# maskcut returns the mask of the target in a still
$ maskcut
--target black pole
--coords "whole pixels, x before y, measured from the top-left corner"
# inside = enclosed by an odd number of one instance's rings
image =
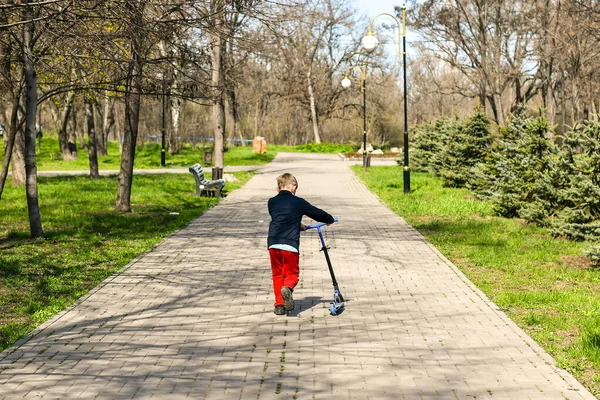
[[[410,193],[410,180],[409,157],[409,146],[408,123],[407,89],[407,76],[406,53],[406,35],[403,35],[403,74],[404,96],[404,164],[403,168],[404,192],[405,194]]]
[[[338,291],[339,299],[343,302],[344,300],[340,290],[339,289],[338,285],[332,266],[330,258],[328,254],[328,252],[327,247],[322,247],[322,249],[321,249],[324,253],[328,267],[331,276],[334,289],[334,290]]]
[[[162,101],[162,137],[161,160],[161,167],[165,167],[166,165],[165,139],[166,135],[166,106],[165,91],[163,86]]]
[[[363,102],[363,166],[366,171],[367,165],[367,123],[366,104],[367,100],[366,93],[366,68],[365,66],[364,75],[362,80]]]

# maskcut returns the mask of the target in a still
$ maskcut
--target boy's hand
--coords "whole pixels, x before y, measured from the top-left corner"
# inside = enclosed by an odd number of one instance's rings
[[[306,231],[306,225],[302,223],[301,222],[300,229],[302,231]]]

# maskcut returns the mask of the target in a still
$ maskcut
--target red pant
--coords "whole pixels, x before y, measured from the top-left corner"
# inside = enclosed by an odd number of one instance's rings
[[[286,286],[293,290],[299,279],[299,253],[297,253],[273,248],[269,250],[272,272],[273,286],[274,284],[275,301],[274,305],[276,306],[285,304],[281,293],[281,287]]]

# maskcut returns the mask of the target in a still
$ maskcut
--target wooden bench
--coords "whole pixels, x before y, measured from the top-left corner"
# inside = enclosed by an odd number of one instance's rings
[[[196,164],[189,168],[189,170],[194,176],[196,183],[196,195],[200,196],[220,198],[222,188],[225,186],[225,179],[207,180],[204,174],[204,172],[200,164]]]

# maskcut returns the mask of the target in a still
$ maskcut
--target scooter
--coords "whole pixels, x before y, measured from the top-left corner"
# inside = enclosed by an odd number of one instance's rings
[[[321,251],[323,251],[325,256],[326,260],[332,280],[334,289],[334,301],[330,302],[330,306],[329,310],[331,315],[337,315],[343,311],[344,306],[344,300],[337,283],[329,256],[328,251],[328,247],[326,246],[321,228],[327,224],[323,223],[317,223],[319,224],[310,225],[306,226],[306,230],[313,229],[317,229],[320,239],[322,246]],[[334,220],[334,223],[338,221],[337,216]]]

